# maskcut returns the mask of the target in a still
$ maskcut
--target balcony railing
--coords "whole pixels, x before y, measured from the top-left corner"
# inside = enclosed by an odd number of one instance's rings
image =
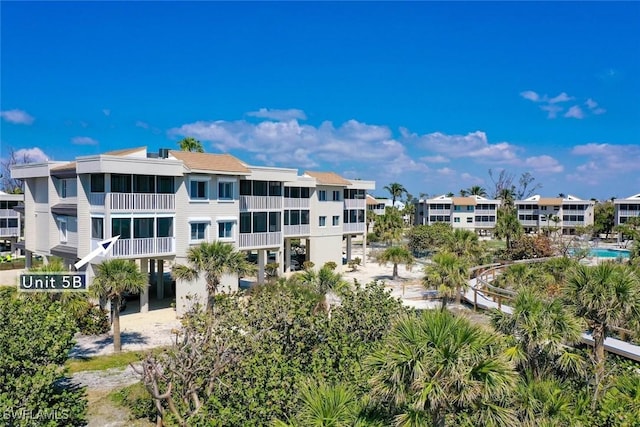
[[[536,220],[519,220],[522,226],[533,226],[537,227],[538,225],[538,221]]]
[[[254,210],[278,210],[282,209],[283,203],[283,198],[279,196],[240,196],[239,201],[241,211]]]
[[[366,207],[366,201],[363,199],[345,199],[344,202],[344,208],[347,209],[365,209]]]
[[[20,231],[18,227],[7,227],[3,228],[0,228],[0,236],[18,236]]]
[[[114,257],[158,255],[175,254],[175,237],[155,237],[153,238],[119,239],[114,243],[112,256]],[[99,240],[94,240],[93,244],[96,245]]]
[[[310,224],[302,224],[300,225],[284,225],[283,231],[285,236],[289,237],[290,236],[306,236],[310,234]]]
[[[0,209],[0,217],[5,218],[18,218],[20,214],[16,211],[13,209]]]
[[[344,223],[343,226],[343,232],[346,233],[364,233],[366,229],[366,225],[363,221],[362,223]]]
[[[239,233],[239,247],[242,248],[271,247],[281,246],[282,241],[282,232],[266,232],[262,233]]]
[[[496,209],[484,210],[486,209],[479,210],[481,209],[477,209],[475,212],[475,215],[495,215],[497,214],[497,210]]]
[[[429,215],[451,215],[452,212],[451,209],[429,209],[428,212]]]
[[[619,210],[618,213],[619,216],[636,217],[640,216],[640,210]]]
[[[310,199],[308,198],[284,198],[284,208],[287,209],[308,209],[310,206]]]
[[[92,207],[103,207],[112,211],[175,211],[175,194],[132,193],[89,193],[89,202]]]

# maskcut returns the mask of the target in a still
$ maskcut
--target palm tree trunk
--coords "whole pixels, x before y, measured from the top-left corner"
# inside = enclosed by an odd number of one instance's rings
[[[121,350],[121,345],[120,322],[120,318],[119,314],[120,310],[120,297],[112,298],[111,305],[112,303],[113,321],[113,333],[114,351],[118,354]]]
[[[604,375],[604,370],[605,352],[604,343],[606,332],[604,325],[596,325],[593,329],[592,336],[594,340],[595,371],[595,378],[594,405],[598,403],[600,388]]]
[[[445,427],[445,417],[440,413],[436,413],[438,412],[432,414],[432,418],[434,427]]]
[[[399,264],[395,263],[393,265],[393,271],[392,275],[393,280],[396,280],[398,277],[398,265]]]

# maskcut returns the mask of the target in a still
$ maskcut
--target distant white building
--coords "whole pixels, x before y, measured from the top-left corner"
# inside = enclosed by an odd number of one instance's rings
[[[640,193],[624,199],[614,199],[615,213],[615,224],[619,225],[623,224],[627,222],[629,218],[640,217]]]
[[[482,234],[489,234],[490,230],[495,227],[498,209],[501,204],[501,200],[494,200],[475,195],[462,197],[451,197],[446,195],[442,195],[434,198],[423,200],[419,200],[416,204],[415,218],[414,223],[417,225],[431,225],[438,222],[448,223],[454,228],[466,229]]]
[[[24,194],[10,194],[0,191],[0,241],[9,242],[14,245],[20,241],[22,237],[22,220],[20,211],[20,207],[24,201]]]
[[[584,200],[572,195],[568,195],[564,197],[542,197],[538,194],[525,199],[514,202],[517,210],[518,218],[526,233],[536,233],[546,228],[559,228],[563,235],[573,235],[576,231],[576,227],[582,227],[593,225],[594,221],[594,211],[595,201],[588,200]]]

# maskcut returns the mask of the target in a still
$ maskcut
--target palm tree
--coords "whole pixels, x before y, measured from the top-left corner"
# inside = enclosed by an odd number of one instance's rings
[[[446,306],[447,300],[456,292],[456,302],[460,303],[462,290],[468,288],[468,273],[467,266],[463,259],[452,253],[444,251],[436,254],[433,258],[433,263],[424,267],[425,275],[423,279],[423,284],[430,289],[437,288],[442,295],[442,309]]]
[[[467,189],[462,189],[459,191],[459,195],[463,197],[468,196],[469,194]]]
[[[498,238],[505,238],[507,250],[511,249],[512,240],[519,237],[523,234],[523,230],[522,226],[518,220],[516,212],[511,209],[504,208],[498,209],[496,225],[494,231],[494,235]]]
[[[470,188],[466,190],[468,195],[484,197],[487,197],[487,193],[486,189],[478,185],[475,185],[470,187]]]
[[[462,229],[455,229],[449,235],[441,249],[453,253],[459,257],[464,258],[470,262],[468,263],[474,263],[481,254],[482,252],[482,248],[478,236],[473,231]]]
[[[536,380],[546,371],[557,367],[572,371],[580,371],[581,363],[580,357],[571,351],[571,345],[580,341],[582,330],[581,324],[566,307],[559,298],[545,299],[534,290],[530,288],[522,288],[514,300],[512,314],[496,310],[492,314],[492,323],[497,331],[505,334],[513,340],[513,358],[524,372],[530,372]]]
[[[201,274],[204,275],[208,297],[207,300],[207,307],[210,311],[213,305],[213,300],[219,289],[223,274],[233,274],[241,277],[255,273],[255,266],[248,261],[243,253],[238,251],[230,244],[218,241],[209,243],[204,242],[197,246],[190,247],[187,252],[187,262],[191,265],[175,265],[172,270],[172,275],[175,279],[189,281],[198,280]]]
[[[374,233],[378,236],[380,240],[389,244],[390,244],[401,239],[404,226],[404,223],[402,217],[396,208],[391,207],[386,209],[384,214],[376,217],[373,229]]]
[[[181,151],[197,152],[201,153],[205,151],[200,141],[192,137],[186,137],[178,142]]]
[[[403,263],[409,272],[414,263],[414,258],[411,252],[406,247],[396,246],[392,246],[377,254],[376,259],[380,265],[386,265],[388,262],[393,264],[392,280],[398,279],[398,265]]]
[[[496,196],[496,198],[502,201],[503,206],[509,207],[513,207],[515,198],[515,189],[511,188],[502,188]]]
[[[121,259],[111,259],[103,262],[97,266],[97,272],[90,287],[91,294],[96,298],[108,300],[111,304],[113,316],[113,325],[114,347],[115,352],[121,352],[120,317],[119,315],[121,302],[124,294],[127,293],[138,294],[144,291],[148,284],[148,278],[139,270],[138,266],[129,260]]]
[[[388,191],[391,194],[392,198],[392,207],[395,207],[396,198],[397,199],[401,198],[403,194],[407,193],[407,191],[403,185],[399,183],[393,182],[383,188]]]
[[[612,327],[619,326],[628,321],[637,321],[640,317],[640,281],[630,267],[611,263],[606,263],[594,267],[586,266],[578,266],[568,280],[565,289],[566,298],[573,306],[577,316],[583,318],[587,323],[591,331],[594,343],[594,360],[596,371],[596,387],[594,403],[598,400],[599,386],[603,378],[605,356],[604,341]]]
[[[447,415],[468,411],[482,415],[482,425],[508,426],[517,425],[513,410],[506,406],[506,400],[515,388],[517,375],[501,347],[502,336],[476,325],[472,325],[466,318],[455,316],[447,311],[425,311],[419,315],[403,315],[383,341],[381,347],[365,361],[372,374],[370,382],[373,396],[400,412],[396,419],[396,425],[432,425],[438,427],[444,427]]]

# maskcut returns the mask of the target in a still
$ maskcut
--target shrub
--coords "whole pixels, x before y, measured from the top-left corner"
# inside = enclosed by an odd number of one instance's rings
[[[325,268],[329,269],[333,271],[337,268],[337,263],[333,262],[334,261],[329,261],[324,264],[323,268]]]
[[[303,264],[303,269],[307,271],[312,270],[315,266],[315,264],[311,261],[305,261]]]
[[[351,269],[349,270],[353,272],[357,271],[358,265],[359,267],[361,263],[361,259],[358,257],[355,258],[355,259],[348,261],[348,267]]]
[[[123,388],[111,393],[110,397],[113,402],[129,409],[133,418],[140,419],[147,419],[155,421],[156,415],[156,409],[150,394],[142,383],[139,382]]]
[[[110,328],[110,324],[107,311],[95,305],[90,305],[85,313],[80,316],[76,319],[80,333],[87,335],[100,335],[109,332]]]

